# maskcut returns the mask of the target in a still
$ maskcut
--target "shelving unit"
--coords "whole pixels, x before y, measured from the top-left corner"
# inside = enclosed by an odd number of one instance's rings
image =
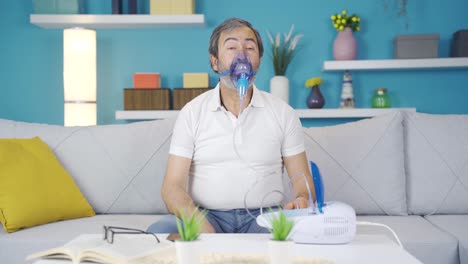
[[[183,15],[109,15],[90,15],[86,14],[68,15],[62,15],[30,14],[30,23],[46,29],[60,29],[76,27],[80,27],[96,29],[127,29],[150,28],[164,28],[187,27],[203,27],[205,24],[205,17],[203,14]]]
[[[355,109],[297,109],[295,110],[299,118],[364,118],[377,116],[389,113],[393,111],[409,111],[414,112],[417,110],[414,108],[388,108],[384,109],[362,108],[357,108]],[[147,110],[143,111],[116,111],[115,116],[117,120],[141,120],[160,119],[164,119],[174,117],[178,114],[179,110]]]
[[[333,71],[356,70],[387,70],[432,69],[439,69],[443,68],[447,69],[468,68],[468,58],[432,58],[430,59],[401,59],[379,60],[361,60],[339,61],[325,61],[323,64],[323,71]]]

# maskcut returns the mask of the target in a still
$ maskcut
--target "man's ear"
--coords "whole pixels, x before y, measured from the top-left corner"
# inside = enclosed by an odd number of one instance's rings
[[[210,61],[212,69],[216,72],[218,72],[219,68],[218,70],[218,60],[214,55],[210,54]]]

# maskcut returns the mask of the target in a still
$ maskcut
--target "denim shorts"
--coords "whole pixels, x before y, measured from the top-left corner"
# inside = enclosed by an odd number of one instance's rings
[[[256,223],[256,219],[254,218],[260,214],[260,209],[249,209],[248,213],[246,209],[236,209],[224,211],[218,210],[210,210],[206,209],[206,217],[217,233],[269,233],[268,229],[261,227]],[[168,215],[148,227],[147,231],[154,233],[177,233],[176,217],[173,215]]]

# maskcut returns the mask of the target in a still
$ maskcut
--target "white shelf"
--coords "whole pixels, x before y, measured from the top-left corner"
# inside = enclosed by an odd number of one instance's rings
[[[361,70],[383,70],[392,69],[396,70],[413,69],[448,68],[446,69],[455,68],[468,68],[468,58],[432,58],[430,59],[402,59],[380,60],[361,60],[339,61],[325,61],[323,64],[323,71]]]
[[[409,111],[414,112],[417,110],[414,108],[390,108],[384,109],[362,108],[355,109],[297,109],[295,110],[299,118],[364,118],[377,116],[392,112],[396,110],[401,111]],[[116,111],[115,116],[117,120],[139,120],[162,119],[174,117],[178,114],[179,110],[145,110],[143,111]]]
[[[362,118],[373,117],[389,113],[395,111],[409,111],[414,112],[417,110],[414,108],[387,108],[383,109],[365,108],[356,108],[354,109],[294,109],[299,117],[300,118]]]
[[[183,15],[88,15],[84,14],[70,15],[62,15],[30,14],[30,22],[40,27],[48,29],[61,29],[75,27],[80,27],[96,29],[119,29],[142,28],[160,28],[183,27],[201,27],[205,25],[205,18],[203,14]]]
[[[173,117],[177,116],[179,110],[140,110],[132,111],[126,110],[128,111],[116,111],[115,118],[118,120],[138,120],[159,119],[164,119]]]

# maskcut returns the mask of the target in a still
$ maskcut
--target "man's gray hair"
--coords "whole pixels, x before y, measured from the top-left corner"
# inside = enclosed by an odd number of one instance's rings
[[[262,40],[258,32],[249,22],[239,18],[231,18],[226,20],[221,24],[214,29],[211,35],[210,39],[209,50],[209,54],[213,55],[216,58],[218,58],[218,43],[221,33],[225,31],[230,31],[240,27],[247,27],[251,29],[254,33],[256,37],[260,58],[264,55],[263,54],[264,50]]]

